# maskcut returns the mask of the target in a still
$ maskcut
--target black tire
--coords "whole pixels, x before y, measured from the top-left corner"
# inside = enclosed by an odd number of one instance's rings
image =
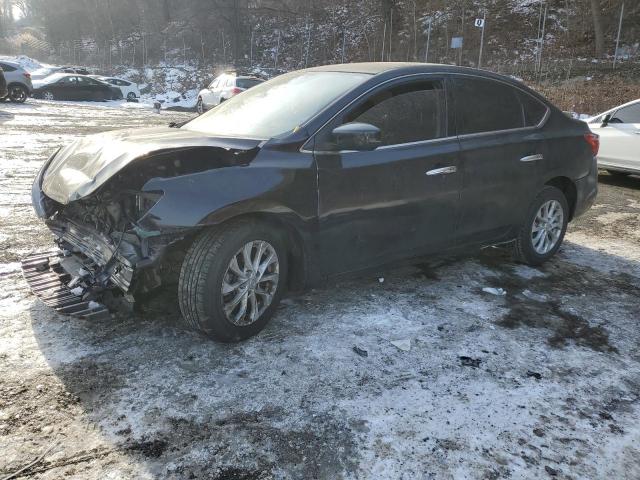
[[[515,259],[524,263],[535,266],[543,263],[555,255],[562,243],[565,235],[569,216],[569,209],[567,199],[562,191],[552,186],[545,186],[539,193],[531,204],[528,211],[526,218],[518,233],[514,247],[514,255]],[[560,234],[554,245],[548,252],[541,254],[534,248],[532,236],[532,231],[537,214],[541,207],[547,202],[552,200],[556,201],[561,205],[563,218]]]
[[[127,98],[126,98],[128,102],[134,102],[138,99],[137,98],[134,92],[130,92],[127,94]]]
[[[204,106],[203,101],[201,97],[199,97],[197,101],[196,109],[198,114],[200,114],[200,115],[204,113]]]
[[[224,342],[236,342],[253,336],[264,328],[275,311],[284,292],[287,279],[287,254],[284,240],[277,230],[264,223],[248,219],[229,222],[217,228],[204,231],[196,239],[187,252],[182,264],[178,287],[179,305],[184,319],[189,327],[203,333],[216,340]],[[222,281],[231,260],[244,245],[254,240],[264,240],[274,247],[279,263],[279,279],[271,303],[256,321],[244,326],[235,325],[227,317],[223,308]]]
[[[626,177],[630,175],[630,174],[631,173],[627,172],[612,170],[607,170],[607,172],[611,175],[615,177]]]
[[[10,85],[9,88],[9,94],[8,96],[11,101],[15,103],[24,103],[28,97],[29,93],[26,87],[19,85]]]

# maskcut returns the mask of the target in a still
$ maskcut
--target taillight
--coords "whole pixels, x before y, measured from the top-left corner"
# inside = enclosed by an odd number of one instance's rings
[[[599,149],[600,144],[599,135],[593,133],[589,133],[584,135],[584,137],[587,142],[591,148],[593,156],[597,156]]]
[[[243,90],[241,88],[235,87],[231,90],[231,94],[234,95],[241,93]]]
[[[24,72],[23,75],[24,76],[29,79],[30,77],[31,79],[31,74],[27,72]]]

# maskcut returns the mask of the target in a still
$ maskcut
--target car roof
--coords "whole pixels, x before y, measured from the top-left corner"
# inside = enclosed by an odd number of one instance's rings
[[[308,68],[307,71],[323,71],[336,72],[363,73],[375,75],[395,71],[399,73],[437,73],[442,72],[480,75],[492,78],[511,78],[484,70],[466,67],[444,64],[413,62],[363,62],[359,63],[353,63],[326,65]]]
[[[0,59],[0,63],[10,66],[17,69],[23,69],[23,67],[18,63],[11,61]]]

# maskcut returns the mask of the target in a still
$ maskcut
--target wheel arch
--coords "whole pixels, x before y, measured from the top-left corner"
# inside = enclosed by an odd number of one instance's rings
[[[244,220],[250,220],[268,225],[282,233],[287,249],[288,271],[288,280],[287,289],[294,291],[303,289],[308,284],[308,261],[310,256],[307,250],[303,235],[296,226],[289,221],[283,219],[281,215],[267,212],[249,212],[247,213],[240,213],[234,216],[229,216],[218,222],[200,226],[187,236],[180,242],[171,248],[185,252],[191,245],[202,231],[210,229],[215,229],[233,222]]]
[[[566,199],[569,206],[569,220],[572,220],[574,216],[577,200],[577,189],[575,184],[573,180],[568,177],[564,176],[557,176],[548,180],[545,184],[547,186],[552,186],[562,191]]]

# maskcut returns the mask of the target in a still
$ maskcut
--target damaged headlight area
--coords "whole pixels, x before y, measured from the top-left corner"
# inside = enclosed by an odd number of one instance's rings
[[[180,228],[153,230],[141,226],[140,222],[165,195],[159,190],[143,191],[142,186],[151,178],[171,176],[181,172],[182,162],[177,158],[164,155],[134,169],[130,167],[120,172],[95,192],[65,205],[50,199],[40,188],[38,179],[33,188],[34,203],[45,205],[47,210],[42,217],[53,234],[59,250],[26,258],[23,263],[24,273],[34,292],[49,304],[63,313],[90,317],[104,310],[103,302],[105,298],[117,301],[118,306],[132,307],[135,295],[153,290],[164,284],[176,282],[181,258],[172,259],[181,252],[168,251],[170,247],[185,238],[194,229]]]

